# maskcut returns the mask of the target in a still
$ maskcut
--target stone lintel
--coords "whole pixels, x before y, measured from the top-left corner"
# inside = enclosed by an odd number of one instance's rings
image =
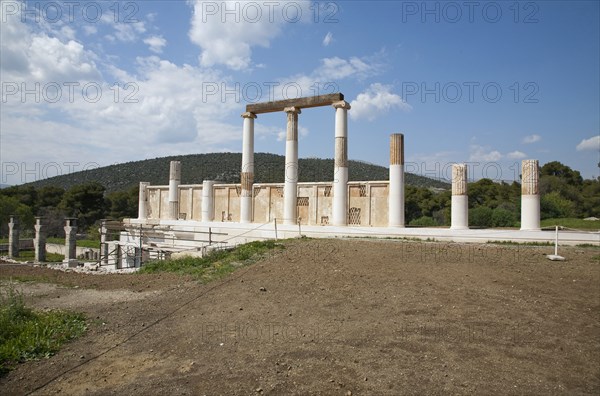
[[[299,109],[331,105],[336,102],[343,101],[345,96],[341,93],[334,93],[325,95],[313,96],[275,101],[250,104],[246,105],[246,112],[257,114],[284,111],[285,108],[291,107],[295,107]]]

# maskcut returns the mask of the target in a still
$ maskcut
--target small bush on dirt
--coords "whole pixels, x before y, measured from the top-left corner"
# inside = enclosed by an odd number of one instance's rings
[[[197,278],[203,282],[208,282],[212,280],[220,278],[240,267],[250,264],[263,256],[268,251],[274,249],[280,249],[284,247],[271,240],[266,241],[256,241],[241,245],[229,250],[215,250],[203,257],[185,257],[177,259],[151,261],[145,264],[138,273],[172,272],[184,275],[191,275]]]
[[[17,363],[42,357],[48,357],[55,353],[62,344],[82,334],[86,330],[85,318],[79,314],[59,311],[39,312],[34,311],[24,305],[22,294],[9,284],[0,291],[0,376],[4,375],[13,368]]]

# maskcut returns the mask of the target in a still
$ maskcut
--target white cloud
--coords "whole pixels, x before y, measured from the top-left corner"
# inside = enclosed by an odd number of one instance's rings
[[[470,146],[470,155],[469,160],[472,161],[493,162],[498,161],[503,158],[502,154],[496,150],[492,150],[488,147],[481,146],[474,144]]]
[[[70,28],[56,25],[56,32],[34,32],[29,25],[21,22],[19,15],[2,15],[3,21],[0,25],[2,40],[0,40],[0,50],[2,54],[0,64],[3,82],[27,83],[27,89],[31,88],[36,83],[44,84],[54,82],[91,80],[100,78],[100,74],[95,63],[95,56],[91,51],[87,51],[82,44],[70,38],[76,33]]]
[[[592,137],[588,139],[583,139],[576,147],[577,151],[592,150],[597,151],[595,150],[600,150],[600,135],[597,135]]]
[[[523,143],[526,144],[531,144],[537,142],[541,140],[541,136],[536,134],[531,134],[533,135],[529,135],[523,138]]]
[[[369,86],[366,91],[358,95],[356,99],[351,102],[351,109],[349,113],[352,119],[358,119],[365,118],[371,121],[377,117],[393,109],[398,109],[404,111],[409,111],[413,108],[408,104],[398,95],[391,92],[391,86],[385,85],[378,83],[374,83]]]
[[[322,42],[322,45],[325,46],[329,46],[333,40],[333,34],[330,32],[328,32],[324,38]]]
[[[352,78],[359,80],[369,76],[376,75],[380,69],[380,65],[375,61],[371,61],[367,58],[352,57],[348,59],[336,57],[324,58],[320,60],[320,65],[309,74],[298,74],[283,78],[277,80],[278,85],[273,89],[272,96],[267,100],[278,100],[284,98],[293,98],[320,95],[329,93],[340,92],[340,80]]]
[[[149,49],[153,52],[158,53],[162,53],[163,48],[167,43],[166,39],[165,39],[161,36],[151,36],[145,39],[144,38],[144,43],[148,45],[149,45]]]
[[[522,159],[527,157],[527,155],[526,154],[522,152],[517,150],[506,154],[506,157],[509,159]]]
[[[94,25],[85,25],[83,26],[84,34],[87,36],[93,35],[97,33],[98,31],[97,27]]]
[[[199,46],[202,51],[199,58],[201,66],[208,67],[222,64],[233,70],[243,70],[249,68],[252,63],[252,47],[269,47],[271,40],[279,35],[284,24],[296,20],[296,16],[300,15],[299,22],[305,22],[310,20],[310,2],[304,0],[293,2],[293,7],[289,7],[283,13],[283,4],[275,2],[258,2],[250,1],[220,2],[196,0],[193,4],[194,9],[189,34],[191,41]]]

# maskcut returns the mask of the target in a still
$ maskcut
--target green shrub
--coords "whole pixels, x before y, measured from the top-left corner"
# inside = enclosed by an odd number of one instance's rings
[[[492,225],[495,227],[514,227],[517,220],[516,215],[512,212],[508,210],[499,207],[494,209],[492,215]]]
[[[479,206],[469,210],[469,225],[477,227],[491,227],[493,224],[492,219],[493,213],[493,209],[483,206]]]
[[[433,226],[437,226],[437,222],[431,217],[425,216],[423,216],[413,220],[408,224],[411,226],[429,227]]]

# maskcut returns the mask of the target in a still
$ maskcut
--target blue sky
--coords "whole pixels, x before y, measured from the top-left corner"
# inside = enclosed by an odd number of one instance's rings
[[[427,176],[447,177],[451,162],[469,162],[471,179],[518,180],[521,159],[539,159],[541,164],[557,160],[581,171],[585,178],[598,177],[600,148],[600,9],[597,1],[478,2],[346,1],[320,2],[288,1],[223,2],[219,1],[73,1],[69,2],[1,0],[1,59],[0,162],[2,166],[1,184],[16,184],[98,166],[170,155],[241,150],[242,114],[247,103],[341,91],[353,107],[349,112],[349,158],[387,166],[390,133],[405,133],[406,170]],[[300,116],[299,157],[333,157],[334,108],[306,109]],[[256,121],[255,151],[284,154],[285,113],[261,114]]]

